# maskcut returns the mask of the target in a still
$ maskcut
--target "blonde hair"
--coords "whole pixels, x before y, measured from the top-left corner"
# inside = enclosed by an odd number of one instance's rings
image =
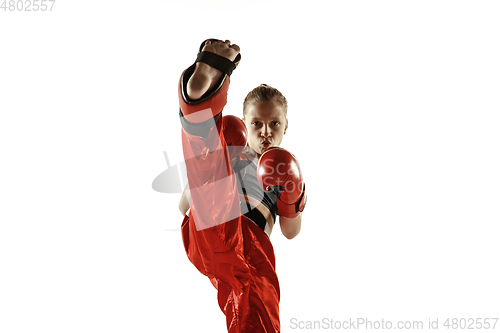
[[[262,84],[248,93],[243,103],[243,115],[245,118],[246,109],[251,103],[261,101],[275,101],[280,104],[283,108],[286,118],[287,114],[287,110],[288,104],[286,99],[284,95],[277,89],[266,84]]]

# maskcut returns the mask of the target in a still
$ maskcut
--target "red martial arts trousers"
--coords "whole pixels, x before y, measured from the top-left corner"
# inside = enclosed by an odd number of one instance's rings
[[[241,333],[280,332],[279,313],[279,299],[280,295],[278,279],[275,270],[275,260],[273,247],[267,235],[255,224],[245,216],[241,216],[238,189],[235,175],[230,165],[226,144],[221,129],[222,115],[213,128],[207,140],[182,132],[183,151],[185,160],[192,200],[189,216],[185,216],[182,225],[182,233],[183,241],[188,258],[201,273],[207,276],[218,291],[218,303],[226,318],[228,333]]]

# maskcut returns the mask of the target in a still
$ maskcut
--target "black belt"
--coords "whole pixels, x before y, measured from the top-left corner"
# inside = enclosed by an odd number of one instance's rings
[[[263,214],[258,210],[259,209],[254,208],[248,211],[247,203],[245,202],[246,203],[241,203],[241,210],[242,212],[247,211],[243,215],[250,219],[252,221],[264,231],[267,221]]]

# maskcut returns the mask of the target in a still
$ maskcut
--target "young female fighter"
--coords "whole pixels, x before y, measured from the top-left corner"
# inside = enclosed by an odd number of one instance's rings
[[[306,200],[302,178],[298,164],[293,155],[280,148],[271,148],[279,145],[287,128],[286,109],[286,99],[275,89],[265,86],[258,87],[247,96],[244,105],[244,117],[248,130],[248,145],[241,154],[228,150],[228,146],[246,145],[247,137],[245,125],[227,116],[223,118],[221,112],[226,102],[229,77],[240,60],[239,47],[227,41],[209,40],[202,44],[197,61],[182,74],[179,85],[183,147],[190,189],[183,194],[179,207],[182,213],[186,213],[182,226],[183,241],[188,257],[201,273],[208,276],[218,291],[219,306],[226,316],[228,332],[279,332],[279,285],[275,270],[274,252],[268,237],[273,226],[276,214],[280,215],[281,228],[286,237],[293,238],[300,230],[301,216]]]

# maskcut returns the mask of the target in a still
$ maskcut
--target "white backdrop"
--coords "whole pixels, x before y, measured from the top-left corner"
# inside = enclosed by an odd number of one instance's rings
[[[151,181],[167,168],[163,152],[167,152],[171,166],[182,162],[177,93],[179,73],[194,61],[199,44],[206,38],[228,39],[242,47],[242,62],[233,74],[226,114],[241,115],[243,98],[254,87],[265,82],[280,89],[289,100],[289,128],[282,145],[298,156],[306,178],[308,197],[301,235],[287,241],[277,227],[271,237],[275,249],[282,296],[280,307],[283,332],[330,330],[325,326],[306,329],[313,321],[334,320],[422,321],[426,332],[429,319],[466,318],[500,317],[500,270],[498,265],[500,209],[500,115],[500,20],[500,5],[495,1],[167,1],[57,1],[49,12],[0,11],[1,208],[0,247],[0,332],[225,332],[225,319],[217,305],[215,288],[187,260],[178,230],[182,219],[177,207],[180,195],[154,192]]]

